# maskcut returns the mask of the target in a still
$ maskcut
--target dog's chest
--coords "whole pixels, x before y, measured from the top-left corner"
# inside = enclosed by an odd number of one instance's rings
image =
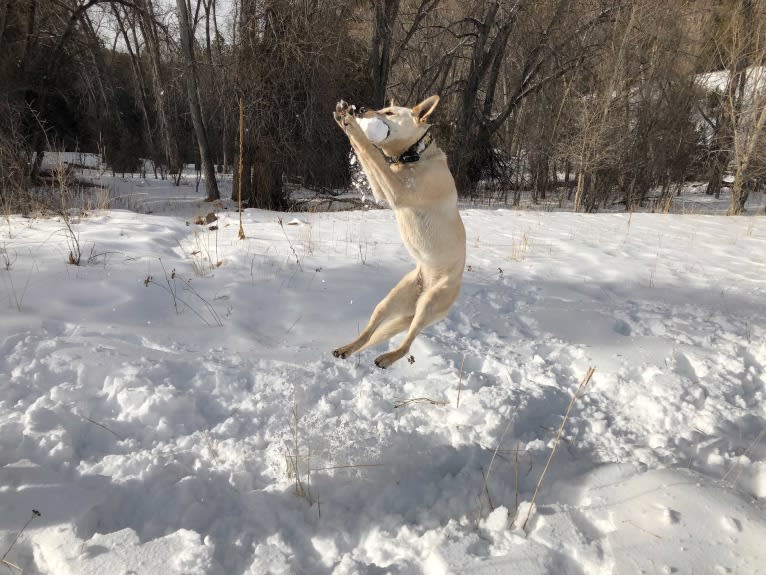
[[[402,240],[405,245],[416,260],[427,263],[438,255],[440,245],[445,242],[441,236],[445,233],[443,219],[440,208],[432,208],[426,209],[419,209],[411,208],[397,210],[397,219]]]

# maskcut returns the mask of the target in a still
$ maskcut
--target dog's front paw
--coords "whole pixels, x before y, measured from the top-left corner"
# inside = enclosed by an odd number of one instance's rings
[[[336,114],[345,114],[350,112],[354,107],[350,105],[344,100],[340,100],[336,105]]]
[[[350,105],[342,99],[336,104],[336,108],[333,115],[336,122],[346,133],[360,131],[354,114],[355,112],[355,106]]]

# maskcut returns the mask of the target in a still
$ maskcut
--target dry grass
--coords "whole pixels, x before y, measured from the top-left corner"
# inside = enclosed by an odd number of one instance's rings
[[[315,246],[313,239],[313,227],[309,224],[301,227],[299,231],[300,240],[303,246],[303,250],[305,255],[313,255]]]
[[[674,195],[669,195],[669,196],[662,198],[659,203],[659,207],[658,211],[663,214],[669,214],[673,206],[674,200]]]
[[[223,323],[215,308],[201,295],[194,288],[190,281],[179,277],[175,269],[168,272],[161,258],[157,258],[163,271],[165,282],[161,283],[155,280],[152,275],[147,275],[143,281],[145,286],[155,285],[170,295],[176,312],[178,316],[188,309],[207,326],[214,326],[222,327]],[[189,300],[196,302],[196,307],[191,304]]]
[[[515,235],[512,237],[511,252],[510,256],[512,261],[520,262],[526,259],[529,248],[529,240],[528,233],[524,232],[519,240]]]
[[[291,406],[292,424],[291,430],[292,434],[292,451],[285,452],[286,470],[288,479],[292,480],[294,485],[294,494],[299,497],[305,498],[311,504],[313,504],[310,488],[311,484],[310,479],[311,470],[310,465],[310,451],[307,451],[305,457],[301,452],[301,448],[299,428],[299,423],[300,419],[298,413],[297,403],[294,398]],[[305,468],[305,482],[301,479],[302,468]]]
[[[300,258],[299,257],[290,238],[289,237],[286,232],[282,218],[278,218],[278,222],[287,241],[290,249],[292,253],[295,258],[296,264],[299,270],[303,271]]]
[[[18,256],[14,253],[12,258],[6,247],[0,247],[0,263],[7,274],[3,277],[7,277],[9,288],[9,299],[20,313],[22,310],[23,301],[31,280],[32,270],[30,270],[23,286],[19,292],[14,280],[14,276],[13,267]]]
[[[211,226],[214,228],[207,233],[195,230],[193,234],[194,244],[193,249],[188,253],[179,240],[179,247],[189,256],[194,274],[200,277],[207,277],[211,274],[213,270],[221,266],[224,262],[219,258],[218,243],[218,231],[217,226]]]

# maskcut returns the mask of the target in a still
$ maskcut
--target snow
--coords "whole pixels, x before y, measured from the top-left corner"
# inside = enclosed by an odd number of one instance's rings
[[[71,222],[87,265],[67,265],[71,242],[62,219],[9,216],[0,229],[0,554],[26,574],[393,574],[766,573],[766,417],[764,378],[766,355],[766,219],[757,216],[732,218],[698,214],[585,214],[464,209],[469,255],[462,295],[446,319],[424,331],[412,347],[414,363],[402,361],[383,372],[371,363],[381,347],[342,362],[329,352],[354,337],[375,305],[411,266],[389,210],[292,214],[247,210],[242,214],[246,239],[238,240],[239,214],[226,203],[203,204],[191,185],[171,189],[166,182],[117,180],[115,187],[136,187],[156,213],[150,215],[124,210],[96,210]],[[570,416],[524,531],[521,526],[570,398],[590,365],[597,369]],[[213,226],[193,223],[213,209],[218,217]]]
[[[389,128],[383,121],[376,117],[371,118],[359,118],[357,121],[360,127],[371,143],[379,143],[385,140],[388,136],[389,132]]]
[[[76,152],[62,152],[64,151],[53,152],[49,151],[44,154],[43,160],[41,166],[45,169],[53,169],[64,166],[70,166],[85,167],[94,169],[98,169],[103,165],[100,155],[94,153]]]
[[[725,91],[728,84],[730,71],[727,69],[705,73],[697,75],[696,79],[699,85],[704,89],[708,91],[717,91],[721,92]],[[766,85],[766,67],[758,66],[747,67],[745,72],[748,84],[756,91],[763,89]]]

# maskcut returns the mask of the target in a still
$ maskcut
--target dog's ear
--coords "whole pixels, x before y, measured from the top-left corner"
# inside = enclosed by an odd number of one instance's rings
[[[424,123],[435,109],[440,99],[438,95],[432,95],[415,106],[412,109],[413,114],[417,117],[419,122]]]

